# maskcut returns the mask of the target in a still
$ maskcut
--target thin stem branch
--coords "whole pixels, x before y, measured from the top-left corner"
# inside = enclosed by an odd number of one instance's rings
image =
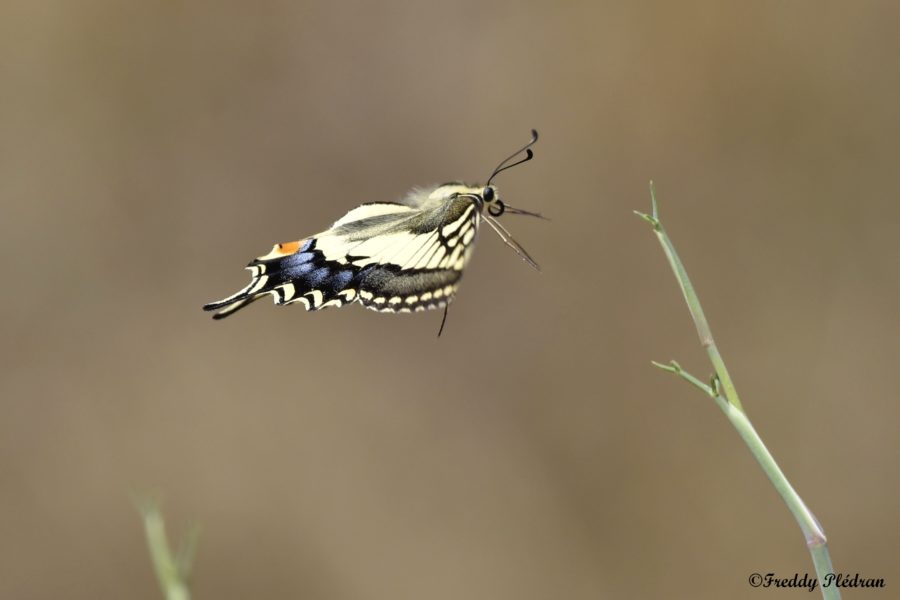
[[[701,345],[706,351],[721,383],[726,399],[736,407],[741,408],[741,404],[734,385],[717,347],[707,320],[692,283],[678,255],[659,218],[658,207],[655,194],[655,186],[651,181],[650,186],[652,214],[648,215],[634,211],[640,216],[651,224],[674,272],[691,315],[694,321]]]
[[[653,365],[664,371],[669,372],[678,376],[690,383],[702,391],[707,395],[713,398],[717,397],[717,393],[713,390],[712,386],[703,382],[683,369],[680,364],[673,360],[666,364],[659,363],[655,361],[650,361]]]
[[[792,486],[761,439],[744,410],[732,380],[718,349],[696,292],[680,259],[660,220],[654,186],[650,183],[652,214],[635,213],[650,224],[660,243],[676,278],[696,327],[701,344],[707,352],[716,374],[711,383],[707,384],[684,370],[673,360],[669,364],[653,363],[657,367],[678,376],[714,399],[736,430],[793,515],[803,533],[816,570],[824,600],[839,600],[841,596],[837,585],[826,585],[826,576],[834,573],[825,535],[822,527]]]
[[[149,500],[140,500],[135,503],[142,517],[149,550],[156,575],[166,600],[190,600],[190,592],[188,583],[199,532],[196,527],[191,527],[179,548],[177,555],[173,553],[169,544],[162,514],[156,502]]]

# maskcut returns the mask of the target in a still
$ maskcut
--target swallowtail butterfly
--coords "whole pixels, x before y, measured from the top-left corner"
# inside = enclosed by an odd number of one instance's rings
[[[411,312],[439,308],[446,309],[456,294],[461,276],[471,256],[480,223],[482,219],[529,265],[539,270],[538,266],[496,218],[505,213],[543,217],[537,213],[514,208],[504,203],[492,181],[501,172],[531,159],[534,155],[530,148],[538,139],[538,133],[532,129],[532,140],[498,165],[483,186],[456,182],[414,189],[400,202],[366,203],[352,210],[323,232],[298,241],[276,244],[269,253],[250,262],[251,282],[245,288],[222,300],[205,305],[204,310],[215,311],[214,320],[223,318],[270,293],[277,305],[302,303],[308,311],[358,302],[367,308],[383,312]],[[514,160],[524,152],[526,157]]]

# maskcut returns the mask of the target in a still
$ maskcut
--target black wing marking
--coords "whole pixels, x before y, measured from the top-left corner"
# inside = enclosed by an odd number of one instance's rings
[[[221,319],[246,306],[266,294],[271,294],[278,305],[300,302],[309,310],[316,310],[329,306],[339,306],[355,300],[360,276],[364,270],[351,264],[327,260],[321,251],[316,248],[317,239],[313,238],[304,242],[295,253],[279,256],[278,251],[283,245],[277,245],[269,255],[255,259],[247,267],[251,272],[251,283],[242,290],[223,300],[204,305],[204,311],[220,310],[214,315],[214,319]]]

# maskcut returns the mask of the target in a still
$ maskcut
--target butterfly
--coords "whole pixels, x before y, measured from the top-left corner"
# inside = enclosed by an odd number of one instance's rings
[[[533,159],[532,147],[539,137],[533,129],[531,141],[499,163],[483,186],[456,182],[413,189],[401,202],[380,202],[363,204],[349,212],[323,232],[301,240],[276,244],[269,253],[250,261],[251,283],[227,298],[202,306],[207,311],[216,311],[214,319],[224,318],[266,295],[272,295],[276,305],[302,303],[308,311],[358,302],[367,308],[383,312],[412,312],[444,308],[441,331],[446,320],[448,306],[455,296],[464,270],[470,259],[482,218],[527,264],[538,270],[538,265],[496,218],[506,213],[545,218],[537,213],[511,207],[502,201],[493,180],[499,173]]]

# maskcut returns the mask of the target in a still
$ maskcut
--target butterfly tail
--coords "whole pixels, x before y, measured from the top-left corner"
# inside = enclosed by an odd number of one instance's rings
[[[224,304],[214,303],[208,304],[203,307],[206,311],[219,310],[212,316],[215,321],[226,317],[256,300],[260,298],[262,295],[255,296],[233,301],[229,304]]]
[[[255,273],[250,284],[238,292],[224,299],[203,305],[203,310],[208,311],[218,311],[213,315],[213,319],[221,319],[226,317],[272,291],[275,286],[269,284],[269,277],[263,275],[253,268],[252,263],[249,269]]]

